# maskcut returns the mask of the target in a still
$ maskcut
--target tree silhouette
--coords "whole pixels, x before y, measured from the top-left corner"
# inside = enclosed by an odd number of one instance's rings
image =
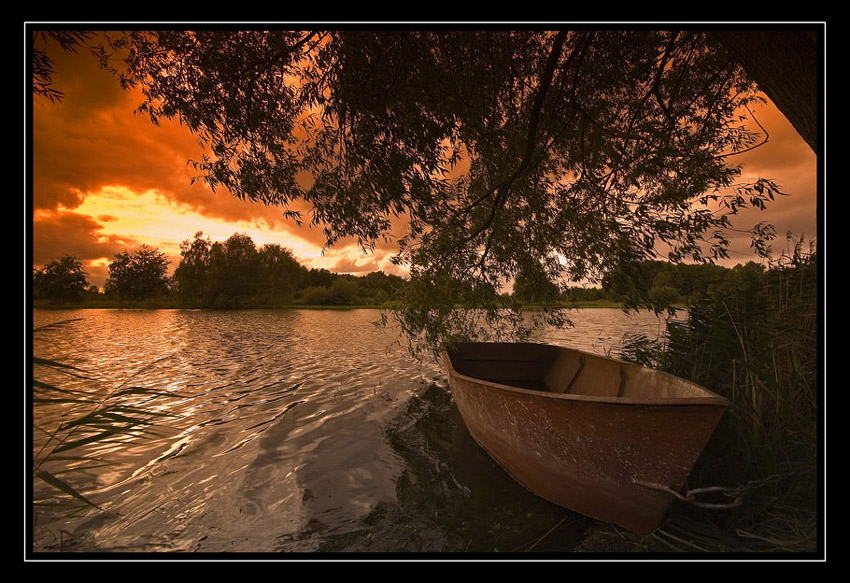
[[[67,255],[47,263],[44,267],[34,270],[33,277],[33,294],[35,298],[44,298],[56,303],[76,302],[80,300],[84,291],[88,288],[87,272],[84,265],[76,256]]]
[[[417,287],[416,303],[397,313],[410,334],[436,338],[448,328],[427,315],[444,314],[454,300],[432,287],[446,281],[463,283],[494,316],[504,307],[500,290],[528,264],[541,261],[549,281],[599,280],[619,265],[658,258],[662,246],[672,261],[726,258],[731,219],[744,205],[765,206],[781,189],[767,178],[745,183],[733,156],[757,146],[764,137],[752,132],[739,116],[760,99],[753,76],[784,81],[770,70],[741,64],[727,37],[695,30],[376,30],[296,31],[265,30],[131,31],[113,39],[112,48],[127,55],[119,72],[122,84],[142,86],[146,100],[138,108],[154,121],[177,117],[209,147],[210,155],[193,162],[200,178],[214,189],[223,187],[239,198],[281,206],[286,216],[303,220],[291,203],[304,200],[311,208],[311,224],[324,229],[328,245],[353,237],[366,250],[387,239],[399,244],[396,261],[407,266]],[[803,55],[804,67],[788,68],[791,78],[818,65]],[[760,59],[789,59],[787,51],[752,53]],[[772,232],[759,228],[753,234],[757,250]],[[780,100],[780,107],[796,107],[810,118],[812,111]],[[403,236],[396,230],[398,221],[406,223]]]
[[[115,255],[115,259],[108,265],[109,275],[105,283],[104,290],[107,295],[114,295],[122,300],[135,301],[166,294],[168,290],[168,280],[167,276],[168,262],[165,254],[146,245],[142,245],[138,250],[132,253],[124,251]]]
[[[53,87],[54,65],[47,51],[47,45],[52,42],[56,42],[65,52],[76,52],[80,46],[85,46],[87,42],[91,40],[93,36],[92,32],[67,30],[43,30],[32,32],[32,69],[32,89],[35,97],[49,100],[54,103],[62,99],[63,94]]]
[[[540,263],[535,262],[520,269],[514,281],[513,290],[514,297],[523,303],[532,304],[546,304],[556,302],[559,300],[560,291],[558,285],[548,279],[545,271],[543,267]]]
[[[304,270],[293,255],[292,251],[277,244],[266,244],[258,251],[259,269],[259,294],[265,298],[268,304],[292,303],[295,292],[300,285],[304,278]]]
[[[258,293],[259,285],[259,258],[255,244],[248,235],[236,233],[222,243],[213,243],[210,252],[206,294],[214,307],[228,308],[243,306]]]
[[[202,232],[197,232],[192,240],[182,241],[181,246],[181,260],[175,270],[173,279],[177,295],[187,303],[193,303],[202,296],[205,290],[210,248],[212,243],[209,239],[205,239]]]

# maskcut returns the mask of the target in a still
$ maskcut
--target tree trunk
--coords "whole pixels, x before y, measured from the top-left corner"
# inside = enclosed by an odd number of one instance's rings
[[[818,32],[814,30],[779,30],[745,31],[726,30],[709,32],[708,37],[712,42],[725,48],[741,65],[747,73],[785,116],[816,154],[818,150],[819,91],[823,86],[819,73],[823,68],[818,52]]]

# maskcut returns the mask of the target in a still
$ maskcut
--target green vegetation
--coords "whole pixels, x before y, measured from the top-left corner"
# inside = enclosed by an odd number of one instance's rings
[[[65,303],[80,302],[88,287],[87,272],[83,263],[76,256],[68,255],[51,261],[41,268],[33,270],[33,290],[36,297],[44,297],[55,303]]]
[[[134,301],[164,295],[168,290],[168,282],[167,277],[168,261],[164,254],[143,244],[140,249],[131,254],[125,251],[116,255],[114,260],[109,266],[109,277],[105,283],[105,295],[116,297],[123,301]]]
[[[171,277],[167,277],[168,263],[163,253],[145,246],[132,253],[125,251],[115,255],[103,293],[89,285],[84,264],[74,257],[64,256],[33,272],[33,298],[35,307],[132,308],[197,308],[226,309],[315,307],[330,308],[366,307],[400,309],[417,303],[416,292],[422,283],[379,271],[360,276],[333,273],[325,269],[307,268],[299,263],[290,250],[276,245],[265,245],[258,249],[248,235],[236,233],[223,242],[214,242],[197,232],[194,237],[181,243],[181,260]],[[540,264],[531,264],[516,277],[512,293],[501,293],[500,300],[522,312],[538,313],[553,309],[601,307],[605,308],[652,309],[660,313],[681,309],[709,293],[728,278],[729,268],[708,264],[678,264],[656,261],[620,265],[604,278],[601,287],[558,285],[548,280]],[[438,287],[451,311],[461,307],[481,307],[494,292],[493,286],[471,286],[460,281],[446,281],[439,285],[428,285],[428,293]]]
[[[405,284],[404,278],[378,271],[361,276],[335,274],[325,269],[309,269],[300,264],[288,249],[269,244],[257,249],[251,238],[243,234],[235,234],[223,242],[213,242],[199,233],[181,244],[181,260],[171,277],[167,277],[168,263],[163,253],[145,246],[132,253],[125,251],[116,255],[109,267],[110,275],[101,294],[89,285],[83,263],[72,257],[64,257],[34,271],[33,288],[34,305],[38,307],[139,308],[207,308],[216,309],[306,307],[388,307],[396,300]]]
[[[666,345],[636,337],[624,348],[624,358],[663,369],[694,381],[729,399],[733,405],[692,475],[692,487],[721,485],[739,489],[731,493],[743,495],[741,507],[721,512],[687,508],[653,536],[655,541],[679,550],[693,550],[682,543],[681,536],[701,550],[800,552],[813,552],[817,545],[821,468],[819,461],[821,384],[818,367],[821,338],[818,323],[819,291],[817,253],[796,243],[792,251],[767,269],[752,263],[726,270],[707,289],[689,300],[686,321],[670,323]]]

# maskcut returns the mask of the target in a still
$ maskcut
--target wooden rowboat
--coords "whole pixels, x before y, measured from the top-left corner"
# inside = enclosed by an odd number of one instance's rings
[[[495,343],[460,343],[442,351],[452,395],[471,435],[515,480],[540,497],[571,510],[645,535],[659,526],[730,403],[725,399],[689,381],[641,366],[562,347],[539,344]]]

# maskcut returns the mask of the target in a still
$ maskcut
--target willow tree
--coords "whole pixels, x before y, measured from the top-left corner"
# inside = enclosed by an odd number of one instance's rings
[[[748,121],[751,104],[760,100],[756,85],[730,53],[717,49],[700,31],[590,30],[173,31],[124,33],[116,46],[126,53],[121,81],[142,87],[146,99],[139,108],[154,121],[176,117],[207,145],[207,155],[195,162],[198,175],[213,189],[223,187],[236,197],[282,206],[287,216],[324,228],[328,246],[353,237],[366,251],[385,240],[399,245],[395,260],[410,269],[407,303],[394,314],[412,340],[432,346],[448,338],[523,333],[517,309],[501,291],[519,273],[540,267],[548,280],[565,286],[582,279],[598,280],[616,266],[656,258],[703,261],[727,257],[729,218],[745,205],[763,206],[780,188],[767,178],[744,184],[734,156],[758,145],[762,138]],[[753,231],[757,249],[772,231],[761,225]],[[555,309],[541,313],[544,320],[559,323],[562,315]],[[454,310],[459,303],[480,309]]]

